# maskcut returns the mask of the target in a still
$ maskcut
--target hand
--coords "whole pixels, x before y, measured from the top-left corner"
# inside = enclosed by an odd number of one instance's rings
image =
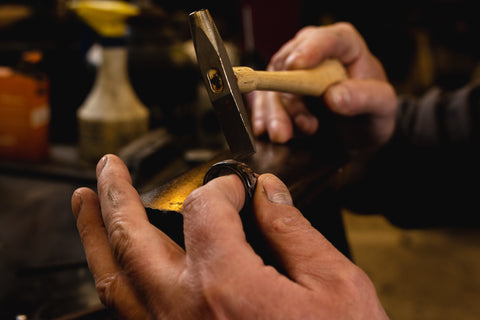
[[[239,214],[244,202],[244,187],[236,175],[222,176],[195,190],[185,201],[183,213],[186,252],[149,222],[139,196],[132,186],[127,168],[117,156],[107,155],[97,165],[98,197],[91,189],[79,188],[72,197],[72,206],[90,269],[94,277],[98,293],[102,302],[117,313],[121,319],[208,319],[212,318],[233,319],[341,319],[345,318],[366,319],[387,319],[386,315],[377,298],[374,287],[366,274],[335,249],[293,206],[289,191],[278,178],[269,174],[259,176],[253,207],[261,229],[269,243],[277,253],[289,276],[285,276],[263,263],[246,241]]]
[[[325,103],[330,110],[349,119],[362,121],[360,128],[350,120],[351,127],[345,129],[349,137],[359,137],[352,129],[359,130],[363,138],[369,141],[354,141],[359,145],[367,144],[376,146],[384,144],[393,134],[397,102],[393,87],[389,84],[383,67],[376,57],[371,54],[364,40],[354,27],[348,23],[337,23],[329,26],[313,27],[306,27],[299,31],[295,37],[282,46],[278,52],[272,57],[268,69],[273,71],[278,70],[302,69],[314,67],[327,58],[335,58],[341,61],[346,68],[349,75],[348,79],[330,87],[324,94]],[[252,99],[252,121],[254,133],[258,136],[267,132],[272,142],[285,143],[294,136],[294,125],[300,131],[307,134],[313,134],[318,130],[319,122],[308,110],[299,96],[275,92],[264,92],[256,91]],[[369,116],[366,122],[364,115]]]

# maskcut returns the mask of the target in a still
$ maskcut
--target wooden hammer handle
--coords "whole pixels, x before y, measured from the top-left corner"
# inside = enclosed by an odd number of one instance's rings
[[[338,60],[330,59],[311,69],[284,71],[256,71],[248,67],[233,67],[234,73],[236,77],[239,88],[242,93],[247,93],[256,90],[278,91],[311,96],[321,96],[329,86],[342,80],[347,78],[347,73],[343,65]]]

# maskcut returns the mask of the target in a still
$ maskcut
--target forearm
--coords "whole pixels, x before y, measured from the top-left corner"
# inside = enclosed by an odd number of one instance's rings
[[[426,151],[437,150],[447,152],[451,148],[473,148],[478,146],[478,132],[480,117],[480,83],[469,85],[454,91],[443,91],[437,88],[431,90],[418,100],[410,98],[403,97],[399,99],[399,105],[397,117],[397,122],[395,138],[405,140],[406,144],[404,147],[422,148]]]
[[[361,180],[345,189],[344,193],[346,206],[359,213],[379,213],[384,215],[394,223],[406,227],[415,227],[441,225],[472,225],[474,219],[468,213],[480,209],[480,204],[475,199],[478,192],[475,184],[480,177],[479,160],[476,150],[479,144],[479,133],[480,85],[471,85],[455,91],[448,92],[435,89],[418,100],[403,98],[399,100],[399,106],[396,131],[389,143],[370,161]]]

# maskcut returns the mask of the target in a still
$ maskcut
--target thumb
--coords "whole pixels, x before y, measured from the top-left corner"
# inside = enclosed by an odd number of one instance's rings
[[[351,262],[338,251],[322,234],[312,227],[310,223],[293,204],[289,191],[282,181],[272,174],[265,174],[258,177],[256,191],[253,204],[255,213],[260,229],[266,240],[285,270],[292,279],[299,283],[310,287],[322,279],[334,274],[336,268]]]

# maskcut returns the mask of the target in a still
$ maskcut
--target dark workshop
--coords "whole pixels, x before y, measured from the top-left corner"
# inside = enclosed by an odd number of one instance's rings
[[[480,201],[478,183],[480,176],[480,60],[478,5],[474,1],[452,0],[385,2],[234,0],[229,1],[89,0],[0,0],[0,320],[168,319],[328,319],[477,320],[480,313]]]

